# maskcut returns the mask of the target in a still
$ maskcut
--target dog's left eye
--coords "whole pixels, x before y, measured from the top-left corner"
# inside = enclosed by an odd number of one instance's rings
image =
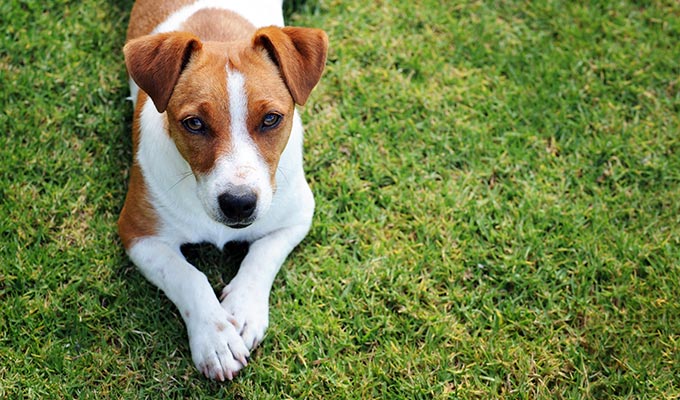
[[[194,134],[204,134],[206,131],[206,125],[200,118],[196,117],[189,117],[182,120],[182,124],[187,131]]]
[[[280,122],[282,118],[282,116],[278,114],[274,113],[269,113],[264,116],[264,117],[261,124],[261,129],[263,130],[267,130],[275,128]]]

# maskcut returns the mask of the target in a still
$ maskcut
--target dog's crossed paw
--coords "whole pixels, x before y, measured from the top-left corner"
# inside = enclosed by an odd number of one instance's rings
[[[234,326],[228,318],[223,309],[221,312],[209,319],[188,323],[188,331],[192,358],[197,369],[207,377],[219,381],[232,380],[239,370],[247,365],[247,358],[250,354],[248,348]]]
[[[255,288],[237,284],[233,282],[223,289],[222,294],[220,298],[222,307],[226,310],[230,320],[234,325],[246,347],[250,350],[256,348],[263,339],[269,323],[268,314],[268,310],[269,306],[268,301],[269,292]]]

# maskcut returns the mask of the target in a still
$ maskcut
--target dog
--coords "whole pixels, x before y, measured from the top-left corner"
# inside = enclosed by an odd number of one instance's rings
[[[262,341],[269,322],[269,295],[275,276],[289,253],[309,233],[315,202],[303,172],[302,152],[303,128],[295,105],[303,105],[320,79],[325,65],[329,39],[323,30],[284,26],[281,0],[137,0],[132,9],[124,53],[134,107],[132,134],[134,159],[130,170],[127,196],[118,221],[118,233],[130,259],[150,282],[159,287],[178,309],[186,325],[193,363],[208,378],[220,381],[231,380],[247,363],[251,351]],[[237,272],[218,298],[204,274],[186,261],[180,249],[183,244],[209,242],[220,248],[232,241],[247,241],[250,247]]]

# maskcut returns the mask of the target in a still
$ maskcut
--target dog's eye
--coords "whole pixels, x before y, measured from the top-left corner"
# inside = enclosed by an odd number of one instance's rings
[[[264,116],[264,117],[261,124],[261,129],[263,130],[267,130],[275,128],[280,122],[282,118],[282,116],[278,114],[274,113],[269,113]]]
[[[182,120],[182,124],[186,130],[193,134],[204,134],[206,131],[206,125],[200,118],[196,117],[189,117]]]

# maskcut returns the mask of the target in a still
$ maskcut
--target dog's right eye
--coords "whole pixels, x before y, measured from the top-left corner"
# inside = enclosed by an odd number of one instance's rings
[[[182,120],[182,124],[186,130],[193,134],[204,134],[206,131],[206,125],[200,118],[196,117],[189,117]]]

